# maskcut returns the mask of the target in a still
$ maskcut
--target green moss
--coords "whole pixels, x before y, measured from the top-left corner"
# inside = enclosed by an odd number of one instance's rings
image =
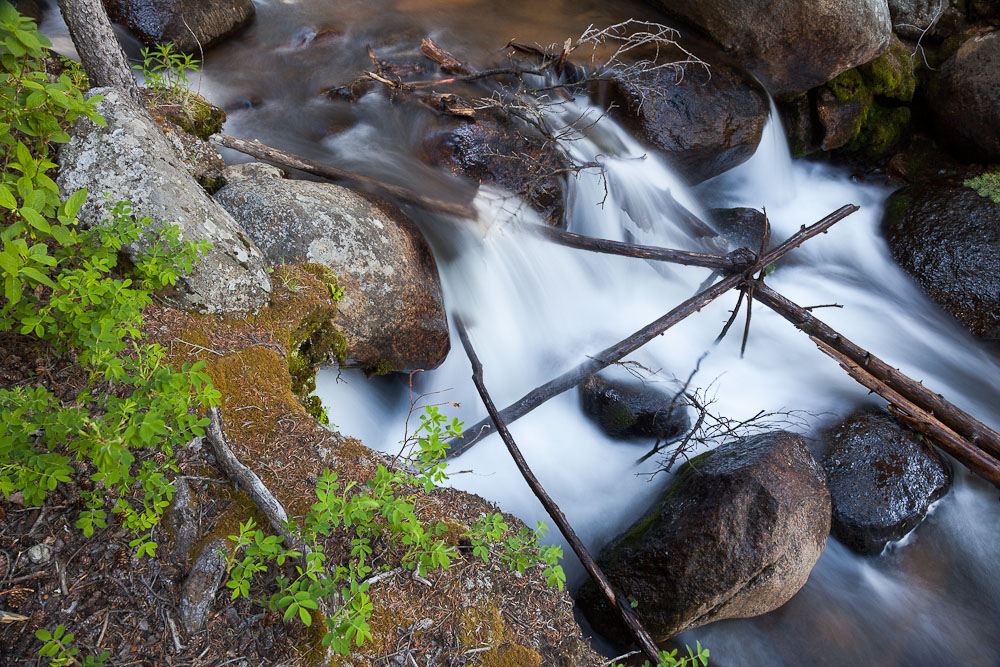
[[[836,99],[841,102],[848,102],[864,99],[869,93],[865,85],[863,78],[857,69],[851,69],[839,75],[827,83],[826,85],[833,94]]]
[[[382,358],[371,364],[363,369],[363,370],[367,376],[378,375],[380,376],[401,370],[402,366],[398,361],[394,361]]]
[[[992,170],[966,180],[962,183],[967,187],[971,188],[981,196],[990,200],[997,204],[1000,204],[1000,171]]]
[[[912,100],[917,86],[917,78],[913,71],[910,58],[911,52],[907,47],[894,37],[889,49],[876,59],[858,68],[864,82],[873,94],[901,101],[908,102]]]
[[[902,220],[905,215],[912,205],[913,201],[913,197],[905,189],[896,192],[890,196],[887,201],[885,211],[882,222],[882,228],[886,230],[890,230],[896,227]]]
[[[605,423],[609,425],[612,429],[623,431],[628,429],[634,425],[637,419],[634,413],[622,402],[616,401],[610,405],[603,415]]]
[[[910,130],[911,113],[909,107],[888,107],[875,103],[870,109],[854,139],[846,146],[850,150],[863,153],[869,157],[878,158],[886,157],[905,140]]]

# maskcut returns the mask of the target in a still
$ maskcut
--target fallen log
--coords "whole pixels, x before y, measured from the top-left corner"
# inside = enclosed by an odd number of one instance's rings
[[[934,416],[891,388],[845,354],[831,346],[816,336],[811,335],[810,338],[820,350],[836,361],[852,378],[889,402],[889,410],[914,431],[923,435],[936,445],[959,461],[970,470],[1000,489],[1000,462],[973,445]]]
[[[709,268],[728,273],[741,273],[753,265],[755,258],[753,253],[745,249],[739,249],[724,255],[709,254],[622,242],[585,236],[545,225],[527,224],[524,228],[535,234],[560,245],[594,252],[668,262],[683,265]]]
[[[929,414],[970,443],[994,457],[1000,458],[1000,434],[943,398],[846,338],[810,313],[764,284],[757,281],[752,292],[752,296],[804,332],[820,341],[852,361],[881,383]]]
[[[257,158],[263,160],[335,181],[347,181],[429,211],[436,212],[463,218],[475,219],[479,216],[472,205],[449,202],[425,196],[406,188],[389,184],[268,146],[257,141],[250,141],[223,133],[217,133],[210,138],[212,142]]]
[[[506,424],[523,416],[550,399],[563,393],[608,366],[619,361],[654,338],[732,289],[744,283],[754,274],[782,257],[796,247],[812,237],[825,232],[835,223],[859,209],[856,205],[846,205],[808,227],[803,226],[799,231],[755,262],[746,273],[730,275],[685,301],[664,315],[618,343],[590,357],[576,367],[533,390],[498,413]],[[485,436],[491,433],[491,421],[487,418],[468,428],[459,437],[449,440],[448,458],[462,454]]]
[[[473,370],[472,378],[490,418],[498,431],[521,474],[550,517],[555,523],[587,571],[611,605],[617,609],[622,620],[632,633],[642,650],[650,659],[658,662],[658,650],[652,638],[623,596],[616,594],[609,581],[581,541],[562,511],[544,489],[528,465],[498,412],[484,382],[482,365],[471,343],[467,329],[461,316],[455,316],[455,324],[460,338]]]

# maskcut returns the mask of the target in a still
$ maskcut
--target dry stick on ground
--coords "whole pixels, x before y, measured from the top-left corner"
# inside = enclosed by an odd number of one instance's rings
[[[215,143],[259,159],[302,171],[334,181],[346,181],[370,188],[375,191],[427,210],[465,218],[477,219],[477,213],[471,205],[443,201],[422,195],[406,188],[389,184],[274,148],[256,141],[250,141],[223,133],[212,135],[211,140]]]
[[[730,275],[714,285],[690,298],[661,317],[627,338],[593,356],[569,371],[533,390],[500,412],[500,416],[507,423],[514,421],[549,400],[573,387],[609,365],[619,361],[684,319],[732,289],[742,284],[755,273],[777,260],[805,241],[827,230],[838,221],[858,210],[856,205],[846,205],[809,227],[803,226],[798,232],[754,263],[746,273]],[[467,450],[486,435],[492,432],[489,419],[485,419],[464,431],[462,435],[449,441],[449,457],[457,456]]]
[[[1000,434],[930,390],[838,333],[809,312],[762,283],[758,282],[753,291],[753,297],[773,310],[807,334],[816,338],[851,360],[879,381],[934,417],[970,443],[996,458],[1000,458]]]
[[[623,596],[617,595],[606,577],[577,535],[561,510],[544,489],[529,467],[499,414],[483,380],[483,367],[474,350],[464,323],[460,316],[455,316],[455,325],[473,370],[472,378],[490,418],[498,431],[521,474],[580,560],[584,567],[613,607],[617,609],[623,621],[630,630],[645,654],[654,662],[658,662],[658,650],[652,638]]]
[[[954,431],[933,416],[881,381],[852,359],[815,336],[809,336],[819,349],[839,363],[843,369],[861,384],[890,402],[889,410],[912,429],[928,438],[975,473],[990,482],[995,486],[1000,487],[1000,462],[969,443]]]

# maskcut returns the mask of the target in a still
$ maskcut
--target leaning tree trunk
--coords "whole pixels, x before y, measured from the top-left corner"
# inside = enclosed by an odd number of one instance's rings
[[[97,87],[114,87],[124,92],[141,106],[145,106],[125,55],[112,29],[111,24],[101,0],[58,0],[58,4],[92,86]]]

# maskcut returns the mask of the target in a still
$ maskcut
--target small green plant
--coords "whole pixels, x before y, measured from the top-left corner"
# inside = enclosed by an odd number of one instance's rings
[[[289,526],[296,539],[309,547],[308,554],[285,545],[282,536],[267,535],[250,520],[242,524],[238,535],[228,536],[236,547],[227,557],[231,598],[249,597],[253,578],[274,566],[278,568],[278,590],[265,601],[269,608],[282,612],[285,622],[299,621],[309,627],[322,599],[340,601],[331,615],[324,619],[326,630],[322,644],[347,655],[353,646],[361,646],[372,637],[368,622],[374,609],[368,591],[373,571],[371,562],[375,543],[388,544],[401,568],[423,576],[433,569],[447,569],[460,554],[442,538],[452,529],[442,522],[424,522],[417,514],[417,490],[430,491],[446,479],[444,457],[447,439],[462,433],[462,423],[448,419],[434,406],[428,406],[415,433],[405,441],[413,447],[400,456],[408,466],[379,466],[373,478],[360,485],[352,481],[342,485],[335,472],[326,469],[317,481],[315,503],[300,525]],[[511,569],[523,572],[533,566],[540,566],[548,584],[562,588],[566,577],[558,561],[562,554],[559,546],[539,546],[538,539],[545,532],[541,523],[536,533],[523,528],[513,535],[499,513],[483,517],[464,534],[472,543],[474,555],[487,562],[492,551],[499,552]],[[351,546],[348,562],[328,567],[321,539],[345,530]]]
[[[199,63],[192,54],[186,54],[175,51],[172,43],[154,45],[152,48],[143,48],[141,52],[142,63],[134,67],[141,72],[146,85],[168,100],[176,101],[182,106],[187,106],[189,81],[188,73],[199,73]]]
[[[964,185],[976,191],[979,195],[992,201],[997,204],[1000,204],[1000,171],[989,171],[972,178],[964,181]]]
[[[78,658],[79,650],[71,645],[75,637],[73,633],[67,633],[64,625],[60,624],[52,631],[42,628],[35,632],[35,637],[44,643],[43,647],[39,650],[39,655],[45,658],[49,658],[49,667],[63,667],[67,665],[81,665],[85,667],[104,667],[106,661],[110,656],[110,652],[105,652],[97,656],[86,656],[82,659]]]
[[[696,644],[696,649],[692,650],[690,646],[684,646],[687,652],[686,656],[678,657],[678,650],[666,651],[660,651],[658,655],[658,661],[655,667],[703,667],[707,667],[710,654],[708,649],[702,647],[699,640]],[[651,663],[647,659],[644,663],[644,667],[650,667]],[[616,663],[611,667],[623,667],[622,663]]]

